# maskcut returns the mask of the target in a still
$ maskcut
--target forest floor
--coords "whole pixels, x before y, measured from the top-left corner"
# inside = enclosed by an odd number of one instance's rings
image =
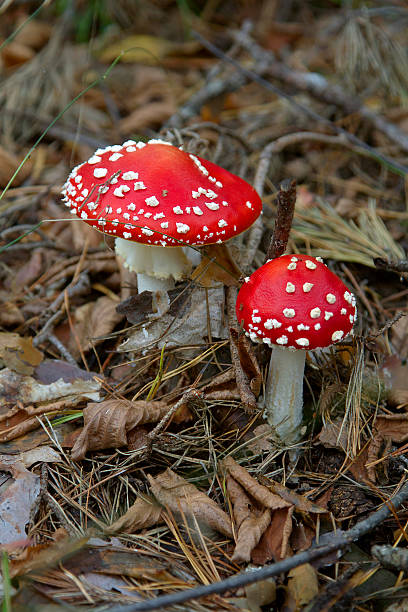
[[[408,106],[407,5],[401,1],[354,3],[352,9],[332,1],[201,2],[98,0],[91,2],[0,2],[0,528],[3,610],[95,609],[227,611],[408,610],[407,541],[408,346],[408,236]],[[228,244],[202,250],[202,261],[171,294],[170,308],[159,316],[149,293],[137,297],[136,274],[126,271],[113,250],[113,241],[72,216],[61,201],[61,190],[71,170],[102,146],[160,138],[228,169],[253,185],[263,200],[263,220]],[[296,180],[298,198],[286,253],[321,256],[357,297],[358,315],[353,334],[329,349],[307,353],[304,383],[304,422],[298,443],[282,444],[262,418],[264,389],[270,354],[268,345],[250,343],[240,331],[233,308],[242,279],[264,263],[276,217],[276,199],[282,180]]]

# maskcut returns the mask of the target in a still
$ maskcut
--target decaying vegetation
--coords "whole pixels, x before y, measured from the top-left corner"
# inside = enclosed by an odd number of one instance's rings
[[[3,609],[109,609],[236,610],[402,610],[407,606],[407,509],[408,380],[407,234],[408,213],[407,8],[401,1],[366,3],[249,1],[197,2],[98,0],[91,2],[22,2],[0,1],[0,471],[0,542],[2,550]],[[71,216],[61,204],[60,191],[72,167],[88,158],[98,147],[159,137],[223,166],[253,184],[264,201],[264,213],[249,231],[225,245],[209,246],[189,279],[171,290],[169,308],[158,316],[150,292],[136,295],[136,276],[123,269],[110,240]],[[289,448],[279,443],[262,418],[262,396],[271,349],[248,342],[235,318],[235,300],[242,278],[280,252],[288,239],[287,252],[322,256],[357,296],[359,312],[354,338],[307,357],[304,388],[305,412],[302,440]],[[283,191],[295,194],[296,204],[292,228],[270,241]]]

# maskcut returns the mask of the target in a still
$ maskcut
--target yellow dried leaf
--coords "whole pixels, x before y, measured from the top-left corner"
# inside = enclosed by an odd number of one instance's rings
[[[127,442],[127,432],[139,425],[158,422],[167,412],[169,408],[165,402],[157,401],[132,401],[111,399],[100,403],[90,403],[84,410],[84,428],[72,448],[72,459],[77,460],[83,459],[87,451],[125,446]]]
[[[163,518],[161,517],[162,509],[151,497],[138,497],[134,503],[123,516],[105,529],[105,533],[110,534],[123,532],[130,533],[134,533],[139,530],[151,527],[163,522]]]
[[[288,589],[296,603],[296,609],[301,609],[311,601],[318,593],[319,588],[316,570],[310,564],[306,563],[290,570],[288,574]]]
[[[261,513],[253,513],[242,522],[238,531],[238,535],[235,549],[231,559],[237,563],[244,562],[249,562],[251,558],[251,553],[260,540],[263,534],[269,525],[271,520],[271,510],[268,508]]]
[[[35,367],[40,364],[43,358],[43,353],[34,347],[33,347],[31,338],[20,337],[19,334],[2,332],[0,335],[0,357],[8,367],[15,372],[24,375],[29,375],[33,373]]]
[[[167,507],[174,513],[178,515],[182,514],[188,517],[194,516],[200,525],[205,525],[225,535],[230,538],[233,536],[230,518],[217,504],[204,493],[200,491],[192,484],[188,482],[169,468],[155,478],[150,475],[148,477],[152,492],[156,498],[163,506]]]
[[[105,48],[100,55],[100,59],[105,62],[111,62],[124,51],[126,51],[120,60],[129,63],[157,64],[158,60],[162,60],[169,55],[180,54],[190,54],[195,52],[200,48],[200,44],[194,41],[183,43],[177,43],[160,37],[149,35],[133,35],[119,41]]]

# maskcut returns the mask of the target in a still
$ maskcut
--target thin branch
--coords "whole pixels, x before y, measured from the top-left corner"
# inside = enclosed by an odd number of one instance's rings
[[[266,260],[273,259],[284,254],[288,242],[294,214],[296,199],[296,180],[287,179],[281,184],[280,189],[277,195],[277,210],[274,228],[269,247],[266,256]]]

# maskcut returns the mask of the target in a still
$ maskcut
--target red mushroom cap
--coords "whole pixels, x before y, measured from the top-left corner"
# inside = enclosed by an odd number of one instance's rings
[[[105,233],[140,243],[163,246],[202,245],[223,242],[247,229],[261,213],[262,203],[256,191],[245,181],[211,162],[202,159],[160,140],[151,140],[147,143],[130,141],[103,149],[98,149],[90,159],[73,170],[64,186],[63,193],[66,205],[76,214],[90,225]]]
[[[264,264],[249,277],[238,293],[236,311],[238,320],[252,340],[294,349],[303,349],[307,350],[329,346],[341,340],[351,332],[356,318],[356,301],[354,296],[337,276],[327,268],[320,258],[302,255],[283,255]]]

